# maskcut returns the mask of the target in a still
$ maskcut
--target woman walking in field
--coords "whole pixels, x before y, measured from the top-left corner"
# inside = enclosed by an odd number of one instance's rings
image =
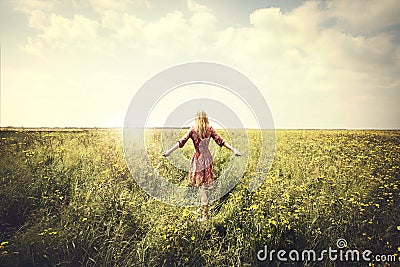
[[[178,148],[182,148],[190,137],[193,142],[195,150],[190,163],[189,172],[189,185],[199,187],[202,189],[201,198],[203,209],[203,214],[199,221],[204,221],[209,219],[208,194],[207,190],[213,185],[214,177],[214,170],[213,172],[214,165],[212,155],[208,148],[210,138],[213,138],[216,143],[221,147],[223,146],[229,149],[237,156],[241,156],[239,151],[228,144],[209,124],[207,114],[203,111],[199,111],[196,115],[194,126],[192,126],[186,134],[180,139],[176,143],[173,147],[163,153],[163,156],[167,157]]]

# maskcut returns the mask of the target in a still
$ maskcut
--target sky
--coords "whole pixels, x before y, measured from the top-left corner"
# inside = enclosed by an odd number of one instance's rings
[[[24,0],[1,0],[0,5],[1,76],[0,127],[122,127],[129,104],[139,88],[154,75],[172,66],[190,62],[202,61],[219,63],[237,70],[249,78],[258,88],[267,102],[277,128],[400,129],[400,4],[399,0],[266,1],[222,0],[218,1],[192,0],[113,0],[74,0],[70,1]],[[212,92],[209,85],[200,90],[189,86],[164,97],[149,116],[150,125],[158,126],[163,124],[169,112],[190,100],[209,97],[228,107],[236,113],[246,127],[256,127],[249,108],[227,91]]]

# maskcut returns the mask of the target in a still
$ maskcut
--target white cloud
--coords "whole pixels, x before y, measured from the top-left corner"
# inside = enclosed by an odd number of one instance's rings
[[[26,13],[30,13],[37,10],[48,11],[48,12],[53,10],[56,4],[56,2],[55,1],[35,0],[14,0],[12,1],[16,10]]]
[[[208,7],[206,5],[202,5],[192,0],[188,0],[187,2],[187,6],[190,11],[195,13],[200,12],[212,12],[212,10]]]
[[[142,30],[146,38],[149,42],[151,46],[157,44],[162,46],[163,44],[168,43],[175,44],[176,46],[180,42],[185,40],[189,36],[184,36],[185,33],[187,33],[187,22],[182,12],[178,11],[174,11],[161,18],[157,21],[147,23]]]
[[[195,31],[204,35],[209,34],[213,34],[216,30],[217,19],[216,18],[212,13],[206,12],[200,12],[198,13],[194,13],[190,19],[192,29]]]
[[[141,6],[142,6],[150,7],[150,1],[146,0],[111,0],[113,1],[105,0],[88,0],[92,8],[97,12],[101,14],[103,14],[110,11],[125,12],[130,11],[136,7]]]
[[[29,27],[43,31],[46,29],[48,22],[48,15],[44,12],[41,10],[34,10],[36,9],[29,11],[29,18],[28,23]]]
[[[69,19],[61,15],[53,13],[47,14],[41,11],[35,10],[29,14],[29,27],[42,31],[35,37],[28,36],[26,44],[22,46],[26,52],[31,52],[36,55],[46,51],[46,45],[53,48],[63,48],[80,44],[89,41],[96,41],[97,37],[98,37],[99,23],[82,15],[74,15],[72,19]]]
[[[96,34],[99,26],[98,22],[89,19],[81,15],[76,15],[71,19],[66,18],[60,15],[55,14],[51,14],[49,18],[48,25],[44,30],[40,37],[49,42],[58,41],[66,44],[71,41],[92,39],[96,37]]]
[[[102,17],[102,26],[107,29],[112,30],[112,34],[118,42],[126,44],[136,49],[140,49],[154,55],[165,56],[167,51],[170,55],[176,55],[176,53],[193,50],[198,51],[205,45],[210,46],[210,37],[215,36],[217,20],[213,14],[201,6],[190,7],[190,9],[193,13],[186,15],[182,12],[177,10],[168,13],[156,20],[150,21],[146,21],[133,15],[125,13],[121,14],[114,11],[106,11]],[[195,5],[192,1],[191,5]]]
[[[17,46],[21,49],[27,53],[30,54],[34,55],[39,57],[43,55],[42,52],[43,44],[41,41],[37,40],[33,41],[31,37],[27,37],[27,41],[25,44]]]
[[[371,33],[390,26],[400,23],[400,5],[398,0],[388,0],[384,1],[370,0],[355,0],[351,1],[343,0],[336,0],[334,1],[329,1],[328,4],[329,15],[337,20],[338,25],[341,30],[358,34]]]

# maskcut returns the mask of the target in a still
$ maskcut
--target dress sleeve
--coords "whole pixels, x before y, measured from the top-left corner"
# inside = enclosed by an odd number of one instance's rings
[[[221,147],[224,145],[225,141],[212,127],[211,128],[210,126],[211,136],[217,144]]]
[[[192,128],[188,129],[190,130],[180,139],[176,141],[179,143],[179,148],[182,148],[190,137],[191,137],[192,133]]]

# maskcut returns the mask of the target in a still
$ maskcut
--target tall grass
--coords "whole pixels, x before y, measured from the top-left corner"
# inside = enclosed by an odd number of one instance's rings
[[[173,207],[155,200],[140,189],[128,169],[124,160],[120,130],[52,131],[20,131],[1,131],[0,207],[0,266],[167,266],[241,266],[279,264],[258,261],[256,253],[266,245],[272,249],[314,249],[318,251],[336,246],[337,238],[346,238],[349,249],[370,250],[375,254],[389,254],[398,256],[400,225],[399,193],[400,167],[400,131],[299,130],[277,130],[277,150],[273,164],[263,184],[254,193],[249,193],[245,182],[241,182],[227,195],[212,205],[212,219],[204,223],[197,222],[198,213],[195,208]],[[175,183],[186,184],[187,173],[174,167],[160,155],[162,150],[157,132],[153,132],[148,150],[152,162],[159,172]],[[250,131],[251,141],[250,161],[241,179],[246,181],[250,179],[256,166],[260,140],[256,133]],[[216,147],[215,164],[217,178],[229,162],[230,152]],[[292,266],[336,266],[337,263],[325,259],[321,262],[292,262]],[[133,173],[142,173],[153,166],[142,166],[139,161]],[[191,153],[188,144],[183,153],[189,157]],[[384,266],[397,265],[389,262]],[[353,266],[357,263],[342,263]],[[369,264],[363,261],[360,266]]]

